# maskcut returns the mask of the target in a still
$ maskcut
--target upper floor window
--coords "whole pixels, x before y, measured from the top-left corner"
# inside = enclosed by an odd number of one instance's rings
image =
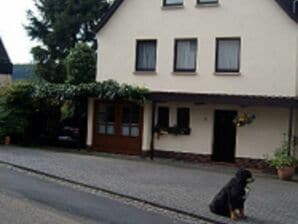
[[[196,64],[197,58],[196,60],[197,54],[197,39],[184,39],[182,40],[176,40],[175,43],[175,52],[174,71],[177,72],[195,72],[196,70]]]
[[[240,71],[240,50],[241,42],[240,38],[219,38],[215,41],[217,42],[216,57],[216,72],[234,72],[236,73]]]
[[[197,0],[197,4],[217,4],[218,2],[218,0]]]
[[[156,53],[157,41],[155,40],[139,40],[138,42],[137,40],[136,59],[136,71],[155,71],[156,67]]]
[[[163,5],[166,6],[176,6],[179,5],[177,6],[183,5],[183,0],[163,0]]]

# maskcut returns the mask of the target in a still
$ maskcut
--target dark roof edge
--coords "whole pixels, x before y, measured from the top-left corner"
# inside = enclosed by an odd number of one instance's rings
[[[100,31],[107,23],[109,20],[114,14],[120,6],[124,1],[125,0],[116,0],[112,5],[108,11],[102,18],[100,22],[95,29],[96,33]]]
[[[191,102],[199,104],[228,104],[244,106],[259,106],[282,107],[291,107],[298,108],[298,98],[294,96],[294,97],[277,96],[255,95],[239,95],[219,94],[197,93],[172,92],[150,92],[147,96],[149,100],[160,102]]]
[[[289,17],[293,19],[297,24],[298,22],[298,15],[297,11],[295,15],[294,10],[294,1],[284,0],[275,0],[282,9],[287,13]],[[298,5],[297,2],[296,4]],[[298,11],[298,8],[297,9]]]

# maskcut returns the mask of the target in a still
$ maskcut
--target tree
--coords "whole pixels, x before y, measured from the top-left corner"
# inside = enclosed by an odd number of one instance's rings
[[[61,83],[65,81],[66,77],[66,70],[64,64],[63,65],[64,60],[69,53],[70,49],[74,48],[77,43],[82,42],[90,44],[95,49],[97,48],[94,30],[103,14],[108,10],[109,5],[106,0],[34,0],[37,11],[37,16],[30,10],[27,12],[28,16],[29,24],[25,26],[28,34],[32,39],[40,42],[40,44],[32,49],[32,54],[37,65],[36,68],[36,73],[46,80],[55,83]]]
[[[81,83],[89,83],[95,81],[96,63],[96,54],[94,50],[86,44],[82,43],[80,43],[75,46],[75,48],[71,49],[69,54],[66,59],[67,77],[67,82],[71,84],[77,85]]]

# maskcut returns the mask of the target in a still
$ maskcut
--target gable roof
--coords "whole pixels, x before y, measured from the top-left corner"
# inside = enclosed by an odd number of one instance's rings
[[[111,5],[109,10],[104,14],[100,22],[95,29],[96,32],[99,32],[100,29],[104,27],[109,20],[117,10],[124,1],[125,0],[115,0],[113,4]]]
[[[96,25],[95,31],[98,32],[106,25],[109,20],[114,14],[120,6],[124,1],[125,0],[115,0],[106,14],[104,14],[101,20],[97,26]],[[297,5],[296,13],[294,13],[294,2],[296,2],[296,0],[275,0],[284,10],[294,21],[298,22],[298,2],[297,0],[296,7]]]
[[[297,24],[298,21],[298,1],[294,0],[276,0],[276,1],[284,10]],[[295,12],[295,7],[296,7],[296,11]],[[295,5],[296,3],[296,6]]]
[[[13,65],[12,64],[10,60],[6,50],[2,41],[0,37],[0,74],[12,74]]]

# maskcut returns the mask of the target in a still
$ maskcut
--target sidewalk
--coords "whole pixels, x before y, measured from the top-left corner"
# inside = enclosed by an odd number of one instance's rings
[[[74,154],[56,151],[51,151],[2,146],[0,149],[0,161],[2,161],[37,170],[53,175],[105,189],[159,204],[221,221],[229,223],[229,220],[215,216],[209,212],[208,207],[209,202],[218,191],[233,175],[234,169],[232,168],[213,167],[189,165],[181,163],[161,162],[162,161],[151,162],[140,159],[124,159],[120,157],[96,156],[91,156],[80,154]],[[236,222],[241,223],[298,224],[297,214],[298,210],[298,186],[297,182],[282,182],[274,178],[263,175],[256,175],[256,181],[253,185],[251,194],[247,202],[247,214],[249,218],[246,222]]]

